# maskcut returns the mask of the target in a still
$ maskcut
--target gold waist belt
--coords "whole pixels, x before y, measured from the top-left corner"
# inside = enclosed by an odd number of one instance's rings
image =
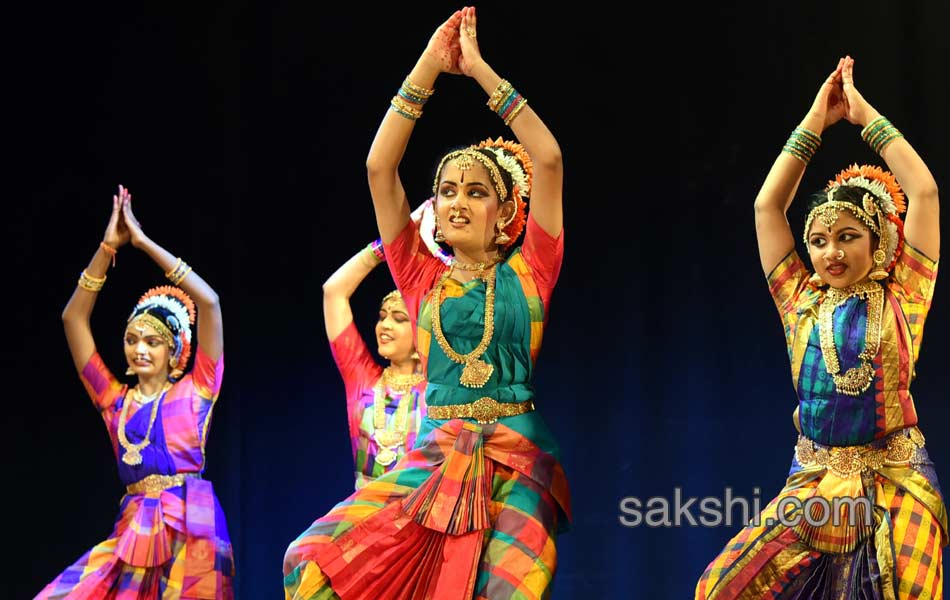
[[[187,478],[198,478],[201,476],[196,473],[181,473],[173,475],[160,475],[156,474],[150,475],[138,481],[128,485],[126,489],[128,494],[142,494],[160,492],[175,487],[183,485]]]
[[[916,426],[908,429],[895,432],[885,438],[886,444],[869,444],[861,446],[831,447],[821,445],[801,435],[795,449],[797,461],[804,467],[820,467],[828,469],[840,477],[847,478],[867,470],[874,470],[886,465],[893,466],[919,465],[921,458],[919,450],[924,448],[925,438]]]
[[[529,400],[517,403],[500,403],[489,397],[483,397],[473,402],[464,404],[435,406],[428,406],[427,411],[428,418],[443,420],[462,418],[471,418],[482,424],[487,424],[496,422],[498,418],[523,414],[534,410],[533,402]]]

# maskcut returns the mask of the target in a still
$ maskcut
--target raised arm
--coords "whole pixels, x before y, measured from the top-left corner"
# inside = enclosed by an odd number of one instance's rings
[[[198,311],[197,328],[197,336],[198,344],[204,354],[216,362],[223,354],[223,323],[218,295],[203,279],[188,266],[144,234],[140,224],[134,215],[131,204],[132,198],[129,193],[122,205],[123,217],[130,234],[132,245],[146,253],[174,283],[183,289],[194,301]]]
[[[775,160],[755,200],[755,224],[761,267],[766,274],[770,273],[774,268],[795,246],[794,238],[786,216],[786,212],[794,197],[804,173],[808,158],[817,148],[822,132],[845,116],[841,85],[841,73],[844,63],[842,58],[837,67],[823,82],[811,107],[794,132],[783,150]]]
[[[561,150],[554,136],[530,105],[526,103],[520,107],[514,107],[509,125],[519,142],[524,146],[534,165],[534,178],[530,195],[530,209],[534,220],[551,236],[559,237],[563,226],[562,189],[563,185],[563,167]],[[462,53],[459,61],[460,71],[475,79],[489,97],[494,93],[502,79],[481,56],[477,41],[476,12],[474,7],[463,8],[459,30],[459,41]]]
[[[81,372],[96,349],[90,325],[90,318],[98,293],[105,281],[106,272],[117,249],[129,242],[130,234],[122,219],[122,200],[127,192],[120,185],[118,194],[113,196],[113,209],[102,242],[88,265],[81,275],[79,281],[62,314],[67,343],[76,369]]]
[[[421,114],[421,107],[432,91],[437,77],[442,72],[458,73],[458,25],[461,20],[461,11],[457,11],[436,30],[403,86],[404,93],[393,97],[391,110],[387,110],[373,142],[366,161],[368,181],[381,239],[387,244],[393,241],[408,222],[410,211],[405,192],[398,174],[398,167],[406,148],[416,120]]]
[[[883,141],[880,154],[900,184],[908,200],[904,228],[905,238],[908,243],[934,260],[938,260],[940,245],[938,188],[935,179],[922,159],[907,140],[894,129],[889,132],[883,129],[889,125],[875,108],[868,103],[854,86],[853,70],[854,60],[850,57],[845,57],[842,71],[843,88],[846,104],[846,117],[849,122],[863,126],[862,134],[869,143],[879,139]],[[871,136],[877,128],[882,132],[882,136]],[[887,141],[892,133],[897,136]]]
[[[362,282],[376,266],[382,263],[382,245],[378,240],[362,249],[336,270],[323,284],[323,309],[326,329],[328,340],[332,342],[354,321],[350,302],[350,298]]]

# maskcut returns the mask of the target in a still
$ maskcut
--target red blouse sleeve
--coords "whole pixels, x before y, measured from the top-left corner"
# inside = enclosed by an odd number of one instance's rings
[[[353,388],[367,384],[372,385],[378,377],[379,367],[359,333],[353,321],[335,338],[330,343],[332,355],[346,387],[348,397]]]
[[[439,276],[447,267],[438,259],[431,254],[421,238],[417,224],[410,219],[406,226],[392,242],[384,245],[387,264],[394,280],[409,310],[411,322],[415,328],[421,301],[431,288]]]
[[[382,368],[377,364],[359,333],[353,321],[335,338],[330,343],[332,354],[345,385],[347,412],[351,438],[355,435],[358,427],[358,406],[363,390],[374,386],[382,373]]]
[[[547,306],[558,278],[562,263],[564,247],[564,234],[563,229],[557,237],[552,236],[539,226],[529,212],[527,221],[524,241],[521,248],[522,255],[531,272],[544,305]]]

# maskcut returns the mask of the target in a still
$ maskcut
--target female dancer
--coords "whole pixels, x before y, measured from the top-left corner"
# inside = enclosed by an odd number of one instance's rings
[[[69,349],[82,381],[106,425],[115,452],[120,478],[127,487],[112,534],[60,574],[36,597],[40,599],[227,599],[232,598],[233,556],[225,519],[210,482],[202,479],[204,452],[212,410],[220,389],[223,370],[223,340],[222,317],[216,292],[188,266],[146,236],[131,209],[131,194],[120,185],[102,244],[83,273],[62,315]],[[138,379],[134,387],[119,383],[98,355],[90,326],[90,315],[117,250],[128,242],[151,257],[174,286],[153,287],[140,298],[129,318],[123,337],[129,375]],[[184,373],[192,348],[192,333],[196,304],[201,317],[198,323],[194,367],[190,373]]]
[[[367,246],[341,266],[323,285],[324,297],[323,305],[326,331],[334,358],[345,384],[349,430],[356,471],[356,490],[393,468],[398,460],[413,446],[425,409],[424,399],[425,381],[414,345],[408,310],[398,291],[389,292],[382,300],[375,330],[378,353],[390,363],[384,369],[377,364],[356,328],[349,299],[368,274],[385,259],[381,241],[377,240]]]
[[[478,52],[475,9],[466,8],[453,14],[437,31],[394,99],[379,129],[367,161],[370,188],[388,263],[416,328],[417,348],[427,372],[427,413],[414,448],[395,468],[342,502],[294,541],[285,555],[285,591],[287,598],[548,598],[556,565],[555,536],[570,518],[569,495],[556,441],[534,408],[531,377],[563,251],[561,195],[563,163],[555,138],[518,92],[491,69]],[[462,73],[475,79],[489,96],[489,104],[511,127],[522,144],[492,139],[448,153],[438,164],[434,183],[437,237],[454,247],[454,262],[448,267],[425,251],[418,226],[411,220],[397,169],[415,123],[439,73]],[[513,245],[524,228],[524,243],[506,258],[501,251]],[[531,195],[532,215],[525,220],[525,201]]]
[[[863,98],[853,83],[853,60],[846,56],[824,82],[808,114],[793,133],[769,173],[754,205],[761,262],[785,328],[794,384],[800,399],[794,422],[800,434],[786,487],[753,523],[742,530],[710,565],[697,584],[696,599],[926,599],[942,597],[941,547],[947,543],[947,516],[934,468],[925,449],[909,387],[920,348],[924,322],[931,303],[939,253],[938,198],[936,182],[923,161],[898,130]],[[785,216],[808,162],[820,146],[820,133],[841,119],[863,126],[862,137],[881,156],[894,174],[873,166],[852,166],[842,171],[814,199],[804,227],[804,240],[815,275],[810,274],[794,249],[794,240]]]

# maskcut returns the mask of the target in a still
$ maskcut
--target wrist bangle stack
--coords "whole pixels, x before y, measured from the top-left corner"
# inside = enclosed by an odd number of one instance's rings
[[[814,156],[821,144],[821,139],[819,135],[807,129],[800,127],[796,127],[783,147],[782,151],[787,153],[802,161],[806,166]]]
[[[413,103],[418,104],[420,107],[426,103],[430,97],[434,94],[434,90],[421,87],[416,85],[407,77],[402,84],[398,92],[398,95]]]
[[[405,118],[414,121],[419,119],[422,115],[421,105],[422,107],[434,93],[434,89],[429,89],[416,85],[407,77],[391,101],[390,106],[393,111]]]
[[[873,120],[862,130],[861,135],[862,139],[871,146],[875,153],[880,154],[889,144],[903,135],[886,117],[880,116]]]
[[[501,117],[504,121],[505,125],[510,125],[527,103],[527,101],[520,93],[519,94],[507,80],[502,79],[490,96],[487,102],[488,107]]]
[[[414,108],[397,95],[393,97],[390,103],[390,106],[392,110],[401,116],[412,121],[418,120],[422,116],[422,112],[420,109]]]
[[[165,273],[165,277],[174,285],[179,285],[182,280],[191,272],[192,268],[180,258],[178,258],[175,267],[171,270]]]
[[[107,277],[105,275],[100,278],[90,275],[84,270],[83,270],[78,281],[78,285],[85,290],[92,292],[99,292],[103,287]]]

